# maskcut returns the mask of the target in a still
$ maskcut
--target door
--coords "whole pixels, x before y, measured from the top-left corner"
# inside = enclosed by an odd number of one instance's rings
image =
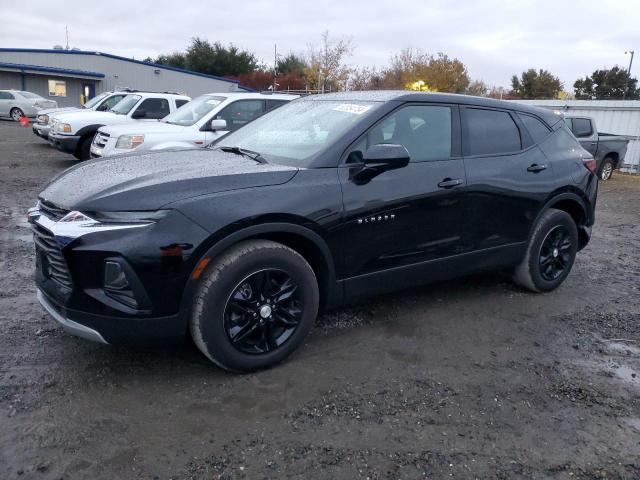
[[[9,92],[4,91],[0,91],[0,115],[4,116],[8,116],[10,112],[10,108],[12,101],[15,97]]]
[[[550,192],[554,190],[554,175],[550,164],[542,151],[532,140],[519,117],[514,113],[502,110],[471,107],[463,107],[462,123],[464,163],[467,177],[467,185],[465,189],[466,217],[468,240],[476,251],[494,249],[497,259],[508,260],[499,247],[514,246],[527,240],[530,227]]]
[[[83,89],[84,103],[85,103],[95,97],[95,85],[92,83],[87,83],[83,84]]]
[[[401,273],[404,267],[415,266],[463,252],[466,247],[462,240],[463,218],[463,203],[458,193],[465,183],[464,165],[460,155],[459,118],[457,106],[441,105],[410,104],[399,108],[373,127],[352,146],[338,172],[343,193],[344,215],[341,227],[343,253],[342,278],[351,278],[357,281],[346,281],[347,295],[356,296],[360,293],[383,290],[387,279],[397,287],[420,283]],[[362,184],[354,180],[354,175],[362,166],[362,159],[367,147],[382,143],[400,144],[406,147],[410,155],[410,162],[407,167],[384,172]],[[378,282],[379,288],[366,283],[366,278],[387,278]]]

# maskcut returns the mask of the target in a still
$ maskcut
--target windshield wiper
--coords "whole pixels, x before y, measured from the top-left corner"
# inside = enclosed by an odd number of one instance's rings
[[[218,148],[225,152],[232,153],[245,156],[259,163],[264,164],[269,163],[259,153],[254,151],[242,148],[235,146],[223,146]]]

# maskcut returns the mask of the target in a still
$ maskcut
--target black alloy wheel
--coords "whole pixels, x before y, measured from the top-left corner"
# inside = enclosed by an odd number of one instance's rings
[[[564,274],[566,270],[571,264],[572,240],[568,229],[562,225],[558,225],[548,233],[541,246],[539,257],[540,274],[546,280],[551,282],[556,280]]]
[[[303,315],[301,292],[299,287],[286,272],[276,269],[265,269],[252,274],[240,282],[233,290],[226,304],[224,312],[224,327],[228,337],[234,347],[241,352],[249,354],[262,354],[274,351],[282,346],[296,331]]]

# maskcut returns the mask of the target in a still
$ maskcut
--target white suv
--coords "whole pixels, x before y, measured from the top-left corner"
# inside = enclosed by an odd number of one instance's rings
[[[55,115],[48,138],[51,145],[63,152],[73,154],[78,160],[85,160],[90,158],[90,149],[92,140],[97,130],[102,126],[127,123],[132,121],[157,123],[158,120],[177,110],[180,106],[190,101],[190,97],[183,95],[168,93],[135,92],[127,95],[111,109],[106,112],[83,110]]]
[[[100,157],[144,150],[159,150],[171,148],[192,148],[205,147],[215,140],[273,109],[298,97],[297,95],[271,93],[210,93],[196,98],[159,122],[118,125],[111,125],[99,128],[91,146],[90,152],[92,157]]]
[[[48,141],[48,136],[51,129],[51,124],[54,117],[57,114],[88,110],[95,111],[108,111],[127,95],[130,92],[124,91],[116,92],[105,92],[96,96],[80,107],[63,107],[40,110],[37,111],[36,122],[32,126],[33,133],[42,138]]]

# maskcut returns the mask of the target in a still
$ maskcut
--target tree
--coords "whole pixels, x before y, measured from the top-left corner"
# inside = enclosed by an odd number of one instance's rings
[[[543,69],[538,70],[530,69],[521,74],[519,79],[515,74],[512,78],[512,85],[513,93],[522,99],[555,99],[562,89],[563,85],[559,78],[553,75],[549,72]]]
[[[351,40],[346,38],[341,38],[337,40],[330,39],[328,30],[322,34],[322,40],[320,46],[309,46],[308,64],[304,72],[310,89],[316,88],[320,90],[342,90],[346,89],[351,70],[345,63],[346,58],[352,55],[353,49]]]
[[[240,49],[232,44],[226,47],[219,42],[211,43],[206,40],[195,37],[187,49],[186,53],[178,52],[160,55],[155,61],[155,63],[187,69],[201,73],[220,76],[235,76],[250,73],[258,69],[258,61],[253,53]]]
[[[588,76],[583,79],[578,79],[574,84],[574,91],[577,99],[640,99],[640,90],[637,85],[638,81],[636,78],[631,78],[625,69],[616,66],[610,69],[595,70],[590,77]]]
[[[383,88],[383,81],[382,74],[374,67],[362,67],[360,68],[354,68],[351,72],[348,83],[348,90],[377,90]]]
[[[308,66],[304,58],[293,53],[289,53],[286,57],[282,58],[277,61],[277,70],[279,75],[283,74],[296,73],[302,74]]]
[[[398,89],[417,89],[424,90],[423,86],[428,86],[429,91],[460,93],[465,92],[470,82],[466,66],[456,58],[452,59],[443,53],[439,53],[435,56],[423,52],[419,50],[415,51],[411,48],[406,48],[391,57],[390,66],[383,71],[382,76],[383,88]]]
[[[482,80],[475,80],[470,83],[467,88],[465,93],[469,95],[476,96],[484,97],[488,96],[490,89]]]

